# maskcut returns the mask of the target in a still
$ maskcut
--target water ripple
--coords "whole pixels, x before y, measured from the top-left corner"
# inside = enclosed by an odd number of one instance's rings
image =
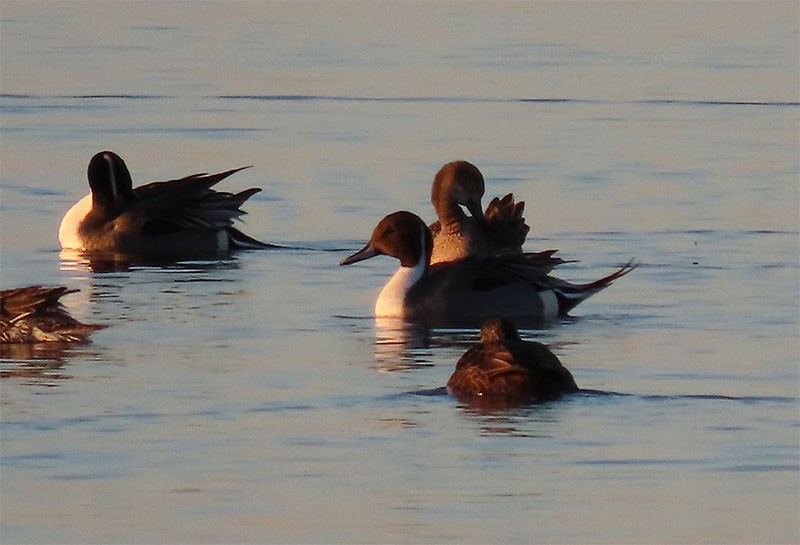
[[[397,103],[514,103],[555,104],[641,105],[664,106],[697,106],[702,107],[719,106],[754,107],[799,107],[800,102],[788,101],[722,100],[709,99],[699,100],[674,100],[670,99],[626,100],[621,101],[593,99],[574,97],[510,97],[428,96],[384,96],[277,94],[260,95],[256,94],[224,94],[201,97],[208,99],[299,102],[374,102]],[[45,95],[10,93],[0,93],[0,99],[17,100],[101,99],[116,100],[168,100],[185,98],[175,95],[147,94],[89,94],[67,95]]]

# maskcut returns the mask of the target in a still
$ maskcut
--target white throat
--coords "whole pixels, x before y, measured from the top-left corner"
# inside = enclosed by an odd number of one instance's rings
[[[410,288],[423,276],[426,266],[425,259],[421,258],[417,264],[412,267],[400,267],[397,271],[381,291],[376,303],[375,310],[376,317],[403,317],[404,313],[405,297]]]
[[[378,297],[375,308],[376,317],[402,318],[404,316],[405,296],[411,288],[426,273],[428,252],[425,233],[420,233],[421,239],[420,244],[421,254],[417,263],[411,267],[405,267],[401,266],[398,270],[384,287]]]

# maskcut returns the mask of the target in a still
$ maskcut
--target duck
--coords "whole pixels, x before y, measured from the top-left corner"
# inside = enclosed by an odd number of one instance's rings
[[[272,246],[249,237],[233,226],[233,220],[247,213],[239,208],[261,188],[250,188],[235,194],[211,189],[214,185],[234,174],[249,167],[241,167],[214,174],[200,173],[169,181],[153,182],[133,188],[131,175],[123,159],[113,151],[101,151],[91,158],[87,171],[90,193],[71,207],[62,219],[59,229],[59,240],[63,249],[93,253],[116,254],[162,258],[186,258],[223,254],[236,249],[258,249]]]
[[[454,397],[468,400],[479,398],[537,402],[543,402],[558,399],[564,394],[578,392],[579,388],[570,372],[547,346],[538,342],[522,340],[514,323],[505,317],[492,317],[481,325],[479,342],[470,347],[456,363],[455,369],[446,386],[446,390]]]
[[[92,333],[107,326],[94,324],[84,324],[74,318],[68,313],[60,302],[60,297],[80,291],[63,286],[51,287],[44,287],[38,284],[19,288],[8,289],[0,291],[0,344],[70,343],[84,343]]]
[[[433,235],[433,249],[431,264],[461,259],[472,256],[484,257],[521,254],[529,229],[523,217],[525,202],[515,202],[513,192],[501,198],[495,197],[483,211],[481,201],[485,192],[485,182],[481,171],[473,164],[463,160],[446,163],[436,174],[431,188],[431,202],[439,219],[429,226]],[[462,206],[470,212],[471,216],[464,213]]]
[[[471,257],[455,261],[431,264],[432,234],[420,217],[410,211],[398,211],[383,218],[375,228],[369,241],[362,249],[342,260],[339,265],[349,265],[379,255],[387,255],[400,260],[400,267],[380,292],[375,305],[375,318],[395,318],[432,325],[475,325],[494,315],[538,321],[566,316],[571,309],[591,296],[601,291],[636,267],[633,260],[607,276],[586,284],[574,284],[549,275],[556,266],[569,262],[553,255],[557,250],[496,257]]]

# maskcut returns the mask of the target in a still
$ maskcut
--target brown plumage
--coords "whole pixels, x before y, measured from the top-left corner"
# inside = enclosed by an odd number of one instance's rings
[[[507,253],[519,253],[527,237],[530,227],[526,224],[523,216],[525,205],[523,201],[515,202],[513,193],[508,193],[501,199],[497,197],[493,198],[487,206],[484,215],[488,227],[485,231],[491,247],[505,248]]]
[[[510,321],[503,318],[487,320],[481,327],[480,342],[471,347],[458,361],[454,372],[447,384],[448,392],[459,398],[469,399],[478,397],[499,398],[509,401],[541,402],[556,399],[565,393],[576,392],[578,388],[571,374],[548,348],[539,342],[522,341],[516,328]]]
[[[44,287],[36,285],[0,291],[0,344],[23,344],[55,342],[64,343],[75,343],[87,341],[90,334],[105,327],[104,325],[83,324],[71,316],[60,303],[60,297],[79,291],[63,287]]]
[[[529,230],[523,215],[525,202],[515,202],[512,192],[501,198],[494,197],[484,212],[481,202],[485,189],[484,177],[477,167],[467,161],[454,161],[444,165],[435,176],[431,191],[431,201],[439,219],[430,226],[434,242],[431,263],[451,261],[472,257],[490,257],[520,254]],[[461,207],[465,206],[472,216],[465,215]]]

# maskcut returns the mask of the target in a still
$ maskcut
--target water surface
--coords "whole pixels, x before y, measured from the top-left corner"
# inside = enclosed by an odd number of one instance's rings
[[[0,7],[0,278],[3,288],[33,283],[62,284],[82,290],[63,301],[79,319],[110,325],[85,346],[0,357],[0,538],[3,542],[558,543],[788,543],[800,540],[799,446],[798,137],[798,8],[795,3],[513,4],[211,3],[3,3]],[[441,392],[457,359],[478,336],[475,330],[422,329],[374,322],[373,299],[396,265],[388,257],[341,269],[338,260],[362,245],[381,216],[402,208],[433,219],[428,197],[433,175],[443,162],[469,159],[485,172],[489,197],[512,191],[527,203],[530,251],[552,248],[579,262],[559,269],[566,280],[592,281],[635,256],[641,267],[578,308],[572,318],[522,332],[525,337],[548,343],[587,392],[538,406],[489,411],[463,405]],[[110,148],[125,158],[136,183],[253,164],[223,183],[227,189],[264,188],[247,205],[245,232],[263,240],[300,248],[241,253],[219,261],[97,271],[78,257],[60,254],[56,234],[63,211],[88,191],[84,171],[91,155]]]

